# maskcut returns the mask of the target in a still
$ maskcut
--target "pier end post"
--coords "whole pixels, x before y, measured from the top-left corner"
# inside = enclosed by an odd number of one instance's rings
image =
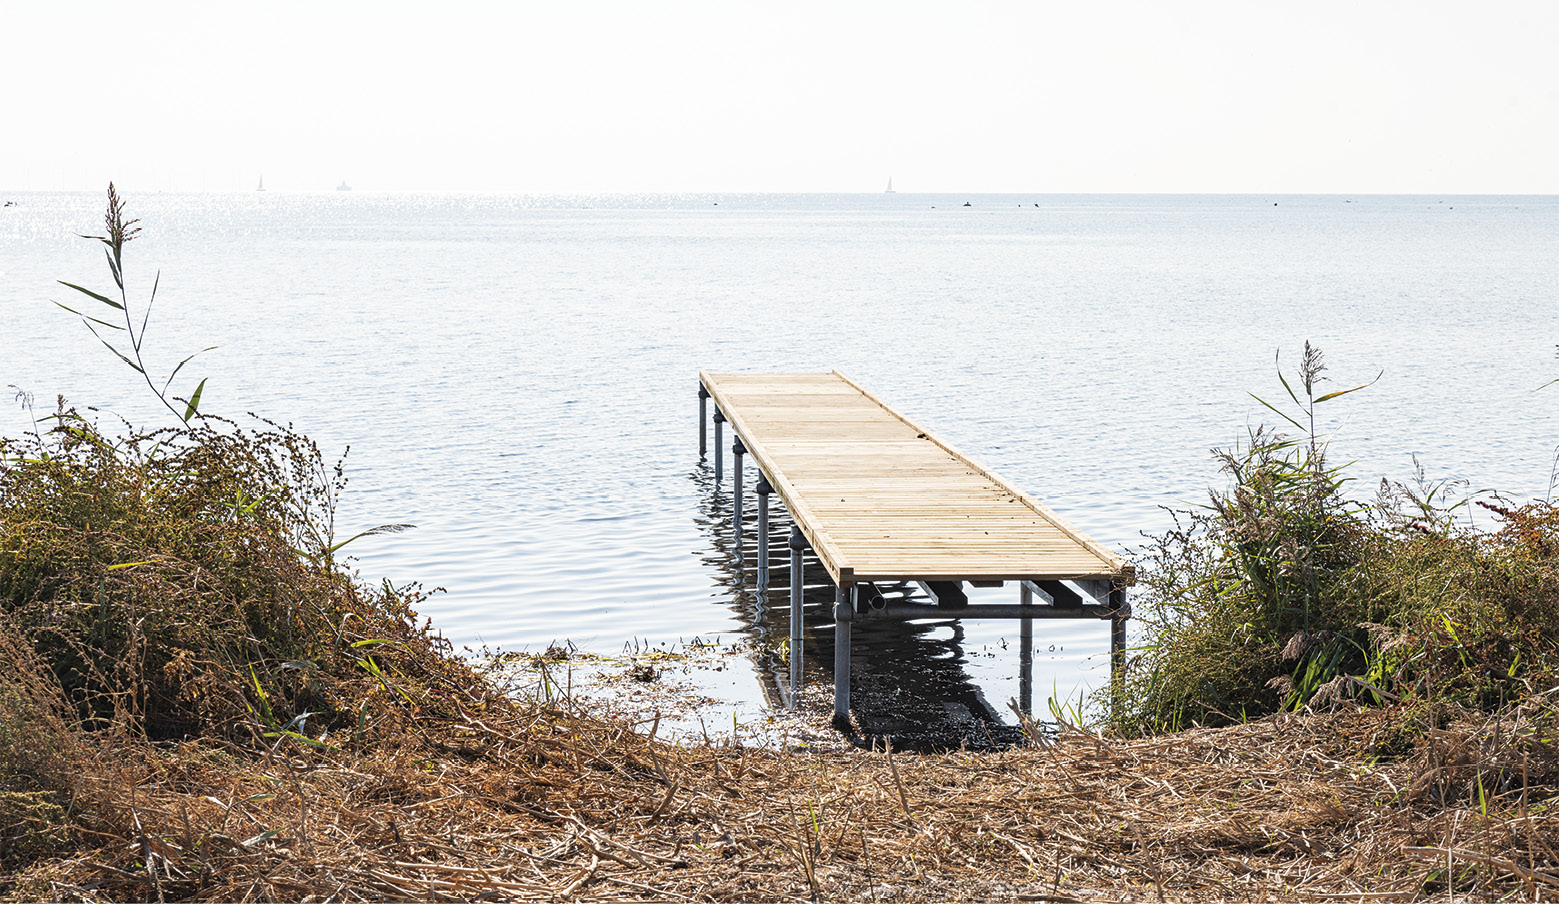
[[[1117,716],[1121,713],[1124,702],[1124,691],[1126,648],[1126,619],[1130,617],[1131,610],[1125,599],[1125,587],[1116,586],[1109,591],[1108,604],[1111,610],[1110,621],[1110,652],[1112,696],[1112,708]]]
[[[701,461],[707,458],[707,402],[709,394],[706,388],[700,383],[698,392],[699,410],[699,456]]]
[[[722,440],[723,425],[726,419],[721,411],[717,407],[713,417],[714,428],[715,468],[715,481],[717,485],[721,482],[723,461]]]
[[[836,729],[847,732],[851,731],[850,717],[851,663],[851,631],[853,616],[854,586],[841,584],[836,587],[835,608],[835,694],[833,724]]]
[[[1020,664],[1019,687],[1019,707],[1025,714],[1033,715],[1033,621],[1029,617],[1020,620]],[[1020,581],[1020,605],[1029,606],[1033,604],[1033,596],[1030,584],[1026,581]]]
[[[807,545],[805,537],[799,528],[793,525],[791,529],[788,544],[790,551],[790,650],[791,708],[796,709],[800,708],[802,682],[801,659],[803,640],[802,630],[803,626],[802,606],[803,584],[803,553]]]

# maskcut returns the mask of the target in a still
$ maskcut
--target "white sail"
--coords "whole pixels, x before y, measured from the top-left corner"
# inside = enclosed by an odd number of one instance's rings
[[[884,193],[895,193],[893,187],[891,175],[888,180],[887,186]]]

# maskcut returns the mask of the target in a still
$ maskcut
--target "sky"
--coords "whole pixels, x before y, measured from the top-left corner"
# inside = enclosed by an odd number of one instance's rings
[[[268,190],[320,192],[346,180],[357,190],[491,192],[880,192],[890,176],[903,192],[1554,193],[1559,182],[1559,2],[1267,2],[800,2],[485,2],[49,3],[0,1],[0,190],[93,190],[113,179],[126,191],[249,191],[263,175]]]

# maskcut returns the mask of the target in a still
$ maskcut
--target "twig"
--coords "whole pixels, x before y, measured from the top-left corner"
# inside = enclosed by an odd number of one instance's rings
[[[1559,887],[1559,876],[1545,872],[1526,868],[1508,859],[1463,848],[1412,847],[1406,846],[1401,849],[1404,853],[1427,858],[1457,858],[1496,867],[1521,878]]]
[[[892,757],[892,744],[890,739],[886,747],[886,756],[898,793],[904,813],[911,827],[916,826],[911,812],[906,793],[895,762]]]

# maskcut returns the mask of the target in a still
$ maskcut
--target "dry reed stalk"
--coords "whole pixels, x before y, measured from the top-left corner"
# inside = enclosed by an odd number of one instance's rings
[[[1338,713],[1128,741],[1067,731],[1043,749],[889,757],[858,751],[815,754],[710,746],[674,747],[609,722],[560,709],[492,706],[470,718],[425,726],[419,740],[352,751],[280,750],[272,761],[213,745],[141,746],[122,740],[79,777],[78,798],[93,822],[71,851],[40,860],[5,888],[9,897],[48,887],[41,876],[86,889],[97,899],[211,899],[332,897],[347,902],[399,897],[459,899],[899,900],[1237,900],[1272,896],[1300,900],[1390,900],[1444,891],[1444,857],[1478,868],[1457,886],[1457,895],[1493,897],[1559,883],[1559,821],[1543,805],[1559,792],[1551,751],[1531,744],[1525,782],[1510,730],[1467,725],[1469,766],[1486,777],[1488,819],[1463,785],[1413,797],[1407,791],[1416,772],[1442,749],[1374,761],[1368,738],[1389,735],[1390,711]]]

